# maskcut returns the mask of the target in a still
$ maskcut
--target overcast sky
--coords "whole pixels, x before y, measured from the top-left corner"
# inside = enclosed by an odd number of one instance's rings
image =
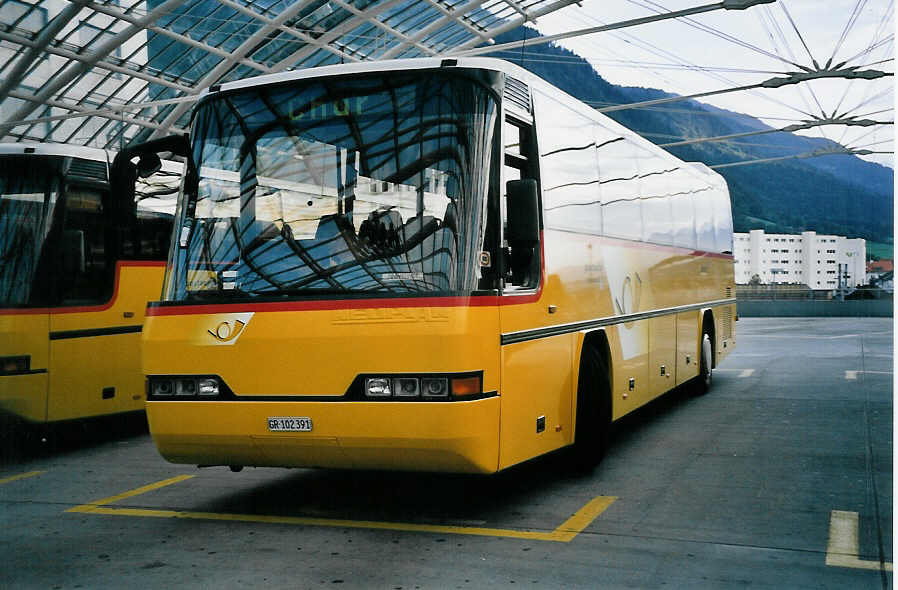
[[[689,17],[717,33],[737,39],[745,45],[721,38],[679,18],[562,41],[563,45],[590,61],[602,76],[613,83],[657,88],[684,95],[751,84],[799,70],[788,61],[812,68],[812,56],[822,68],[834,56],[833,65],[849,59],[848,65],[894,72],[894,0],[781,0],[743,10],[719,10]],[[873,120],[892,121],[895,107],[894,76],[875,80],[818,80],[787,87],[729,93],[700,100],[714,105],[758,117],[775,128],[822,115],[860,115]],[[584,0],[580,9],[575,5],[539,19],[536,25],[543,34],[553,34],[647,16],[658,10],[671,11],[711,4],[711,0]],[[893,152],[893,125],[871,128],[836,126],[821,127],[803,134],[832,139],[849,147]],[[866,157],[893,166],[893,155]],[[763,143],[764,135],[742,140]],[[867,48],[882,41],[879,47],[864,55]]]

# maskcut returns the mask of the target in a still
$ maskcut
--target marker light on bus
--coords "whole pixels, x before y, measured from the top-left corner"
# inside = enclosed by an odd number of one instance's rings
[[[451,394],[456,398],[476,395],[480,394],[482,388],[480,376],[471,376],[467,377],[451,378]]]

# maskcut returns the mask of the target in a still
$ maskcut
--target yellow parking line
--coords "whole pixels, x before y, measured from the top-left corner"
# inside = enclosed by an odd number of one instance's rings
[[[0,485],[23,479],[32,477],[40,475],[46,472],[44,471],[32,471],[12,476],[10,476],[0,479]]]
[[[191,475],[181,475],[152,484],[151,484],[114,496],[71,508],[66,512],[98,512],[99,507],[127,498],[135,496],[195,477]]]
[[[831,514],[829,537],[825,562],[827,566],[843,567],[847,568],[877,570],[884,569],[888,571],[892,571],[892,563],[886,562],[859,560],[859,520],[857,512],[833,510]]]
[[[165,480],[114,496],[72,508],[66,511],[96,514],[141,517],[170,518],[275,524],[353,528],[499,537],[544,541],[570,542],[614,502],[618,498],[598,495],[552,532],[442,525],[303,517],[168,510],[127,508],[115,508],[107,505],[119,500],[135,496],[194,477],[187,475]]]

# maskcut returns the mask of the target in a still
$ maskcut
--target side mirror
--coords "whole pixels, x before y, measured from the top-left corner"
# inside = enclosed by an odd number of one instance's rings
[[[523,179],[506,182],[507,206],[507,221],[506,238],[509,245],[513,248],[517,246],[534,247],[539,244],[539,208],[537,188],[537,182],[533,179]]]
[[[162,166],[161,160],[158,154],[150,152],[151,153],[142,153],[140,156],[136,166],[138,176],[142,178],[148,178],[160,170],[161,170]]]
[[[64,275],[67,279],[72,280],[79,275],[86,271],[86,262],[85,251],[84,232],[80,230],[65,230],[63,233],[63,254],[62,258]]]

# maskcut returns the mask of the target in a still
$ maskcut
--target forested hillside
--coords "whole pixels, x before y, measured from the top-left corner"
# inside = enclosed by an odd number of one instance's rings
[[[883,242],[893,242],[893,169],[847,155],[829,155],[818,157],[719,169],[730,186],[736,232],[762,227],[769,232],[796,233],[807,229]],[[547,44],[528,47],[525,53],[508,51],[494,55],[515,62],[583,101],[596,106],[644,101],[671,95],[655,89],[616,86],[608,83],[586,62],[568,50]],[[746,115],[731,112],[690,100],[646,109],[635,109],[609,113],[611,117],[656,143],[667,143],[682,137],[711,137],[769,128],[765,123]],[[788,133],[773,133],[759,136],[745,142],[715,142],[670,148],[674,155],[688,161],[700,161],[708,165],[813,152],[836,144],[822,139],[814,139]],[[497,38],[498,44],[521,39],[525,30],[520,29]],[[527,38],[538,36],[534,30],[527,29]]]

